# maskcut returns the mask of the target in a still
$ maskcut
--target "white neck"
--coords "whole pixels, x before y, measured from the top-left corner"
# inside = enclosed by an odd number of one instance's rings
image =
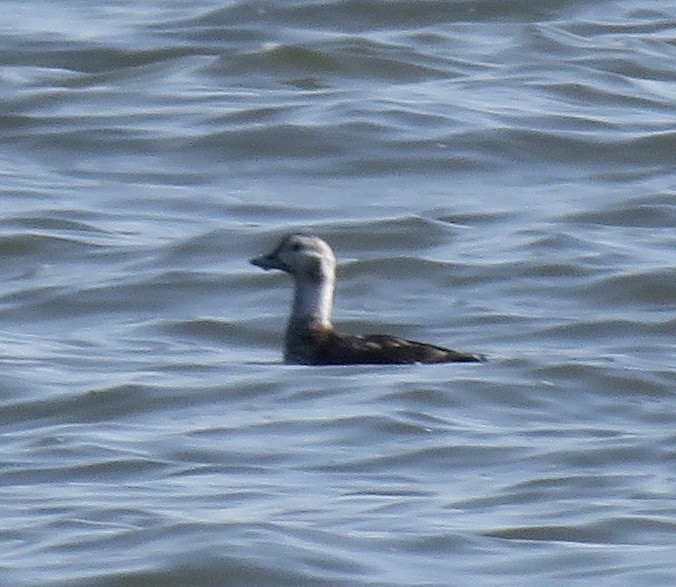
[[[333,268],[327,268],[318,279],[311,279],[307,276],[300,276],[296,277],[292,311],[289,323],[289,330],[304,330],[318,328],[332,329],[331,318],[335,281],[335,276]]]

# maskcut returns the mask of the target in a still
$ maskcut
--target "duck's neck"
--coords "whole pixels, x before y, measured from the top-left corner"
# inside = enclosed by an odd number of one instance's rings
[[[334,288],[334,278],[314,282],[302,280],[296,280],[292,311],[286,333],[284,358],[286,363],[312,364],[317,337],[321,337],[325,333],[332,330],[331,316]]]
[[[335,279],[333,271],[325,272],[319,279],[296,279],[292,311],[288,327],[289,331],[302,331],[332,328],[331,317],[333,302]]]
[[[295,274],[295,287],[291,314],[286,333],[285,346],[285,362],[289,363],[312,364],[317,339],[333,329],[331,319],[335,282],[335,262],[325,259],[308,261],[303,271]]]

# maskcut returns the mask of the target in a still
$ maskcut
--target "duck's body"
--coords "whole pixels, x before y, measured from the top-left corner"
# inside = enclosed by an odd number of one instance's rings
[[[292,234],[285,238],[272,253],[251,259],[251,263],[266,270],[277,269],[291,274],[295,281],[294,301],[285,339],[284,359],[286,363],[314,365],[431,363],[452,362],[475,362],[485,360],[483,356],[459,352],[433,345],[412,341],[389,335],[375,335],[355,336],[336,333],[331,322],[331,315],[335,283],[336,260],[330,246],[320,238],[301,234]]]

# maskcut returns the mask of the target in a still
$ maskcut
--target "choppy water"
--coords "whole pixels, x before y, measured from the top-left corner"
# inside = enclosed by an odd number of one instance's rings
[[[235,586],[676,585],[676,382],[675,369],[676,3],[669,1],[360,1],[269,2],[149,1],[67,2],[0,2],[0,203],[0,446],[0,585],[74,586]],[[303,368],[280,365],[281,337],[291,290],[286,276],[261,273],[246,261],[296,229],[316,232],[333,244],[341,261],[335,321],[345,332],[383,331],[490,355],[486,365]]]

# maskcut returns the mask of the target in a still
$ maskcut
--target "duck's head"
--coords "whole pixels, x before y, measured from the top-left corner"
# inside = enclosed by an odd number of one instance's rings
[[[336,262],[334,254],[330,246],[323,240],[315,236],[300,234],[291,234],[283,239],[277,247],[270,253],[256,257],[250,260],[251,263],[266,270],[276,269],[287,272],[298,279],[315,282],[330,278],[334,275]]]

